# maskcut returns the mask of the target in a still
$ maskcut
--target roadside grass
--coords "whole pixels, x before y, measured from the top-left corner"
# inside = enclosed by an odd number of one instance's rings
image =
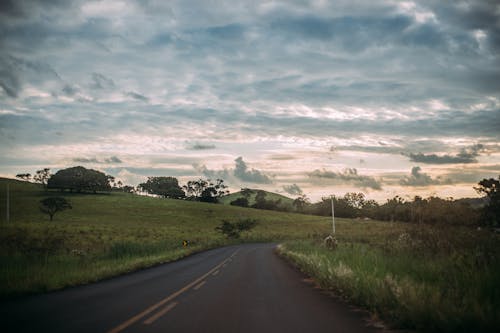
[[[320,239],[289,241],[279,246],[279,253],[289,259],[310,276],[323,288],[331,290],[355,303],[364,307],[396,328],[409,328],[427,332],[496,332],[500,326],[500,289],[498,285],[500,278],[500,244],[498,236],[485,231],[455,228],[451,229],[438,229],[427,226],[410,226],[405,231],[389,232],[384,236],[374,237],[374,241],[361,242],[345,239],[338,230],[339,246],[336,250],[327,249]]]

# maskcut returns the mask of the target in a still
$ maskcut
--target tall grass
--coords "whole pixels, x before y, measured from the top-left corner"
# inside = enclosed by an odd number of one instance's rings
[[[500,326],[500,289],[498,285],[500,278],[499,240],[497,236],[485,234],[468,236],[466,230],[454,235],[452,233],[425,227],[419,227],[424,230],[417,230],[402,233],[396,238],[389,236],[383,244],[341,242],[336,250],[327,249],[319,240],[292,241],[280,246],[279,251],[315,279],[323,288],[330,289],[356,303],[365,307],[394,326],[400,328],[410,328],[432,332],[495,332]],[[470,233],[478,233],[470,229]]]

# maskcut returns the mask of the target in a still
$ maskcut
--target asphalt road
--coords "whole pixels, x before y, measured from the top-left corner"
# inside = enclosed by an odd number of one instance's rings
[[[352,310],[344,303],[325,295],[304,280],[304,276],[274,253],[275,244],[247,244],[216,249],[197,254],[182,260],[133,273],[97,283],[42,295],[0,303],[1,322],[0,326],[1,332],[95,332],[99,333],[138,332],[215,332],[220,333],[233,332],[376,332],[375,328],[366,325],[363,314]]]

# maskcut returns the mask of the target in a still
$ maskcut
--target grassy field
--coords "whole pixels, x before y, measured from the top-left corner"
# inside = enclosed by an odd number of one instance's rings
[[[222,220],[235,221],[248,218],[257,220],[257,226],[249,232],[244,232],[238,242],[276,241],[282,244],[279,251],[315,279],[322,287],[332,290],[369,310],[395,327],[417,328],[423,331],[496,331],[500,324],[500,255],[500,241],[498,236],[486,230],[459,228],[438,229],[423,225],[342,219],[336,219],[339,248],[333,251],[323,247],[322,239],[331,231],[331,218],[269,211],[205,203],[144,197],[122,193],[98,194],[63,194],[73,204],[73,209],[56,214],[53,223],[37,209],[40,199],[61,193],[44,191],[37,185],[9,180],[11,192],[11,221],[5,223],[5,191],[7,179],[0,179],[0,298],[13,297],[25,294],[42,292],[90,282],[152,265],[177,259],[194,252],[236,242],[225,238],[214,229]],[[188,248],[181,247],[184,238],[192,243]]]
[[[52,222],[38,210],[38,203],[42,198],[62,195],[57,192],[45,192],[38,185],[10,180],[10,191],[11,211],[9,224],[5,222],[6,179],[0,179],[0,217],[1,221],[0,236],[0,297],[7,297],[25,293],[41,292],[89,282],[158,263],[177,259],[194,252],[236,242],[227,239],[214,229],[224,220],[233,221],[249,218],[257,220],[258,224],[253,230],[243,233],[240,242],[278,241],[289,239],[304,239],[327,232],[328,224],[324,218],[205,203],[144,197],[125,193],[93,194],[63,194],[71,202],[73,209],[57,213]],[[190,241],[190,246],[186,248],[181,246],[184,239]]]

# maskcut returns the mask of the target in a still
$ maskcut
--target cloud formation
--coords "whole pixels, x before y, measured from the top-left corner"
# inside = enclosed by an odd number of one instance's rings
[[[188,145],[188,149],[193,150],[209,150],[214,149],[217,147],[213,144],[207,144],[199,143],[195,143],[189,146]]]
[[[197,166],[195,164],[195,169],[202,173],[207,177],[212,178],[220,178],[231,181],[232,179],[249,183],[262,184],[271,184],[273,180],[269,176],[258,170],[254,169],[249,169],[245,161],[244,163],[242,156],[234,160],[235,164],[235,169],[213,170],[209,170],[205,165]]]
[[[297,185],[296,184],[292,184],[290,185],[285,185],[283,186],[283,190],[287,193],[291,195],[302,195],[303,193],[302,189]]]
[[[95,157],[92,158],[80,157],[73,158],[72,161],[78,163],[88,163],[107,164],[119,164],[124,162],[121,159],[116,156],[111,156],[111,157],[100,160]]]
[[[477,144],[470,147],[462,148],[458,154],[454,155],[448,155],[424,154],[420,153],[416,154],[409,154],[410,159],[412,162],[416,162],[430,164],[450,164],[463,163],[461,164],[477,163],[477,158],[480,154],[480,153],[485,147],[481,144]]]
[[[376,180],[374,177],[362,175],[359,175],[356,168],[345,168],[342,172],[328,171],[324,169],[322,170],[317,169],[310,173],[308,177],[317,178],[323,178],[337,180],[349,183],[362,188],[369,188],[375,190],[383,190],[380,181]]]
[[[433,178],[427,174],[422,172],[422,169],[418,166],[414,166],[411,171],[411,176],[406,176],[399,181],[400,185],[405,186],[423,187],[425,186],[434,185],[451,184],[451,180],[438,178]]]

